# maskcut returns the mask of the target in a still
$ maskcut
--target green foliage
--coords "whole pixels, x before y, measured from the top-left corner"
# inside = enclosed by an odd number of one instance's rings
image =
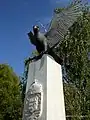
[[[5,64],[0,64],[0,120],[21,120],[22,107],[21,106],[22,104],[21,99],[19,81],[20,83],[19,79],[13,71],[14,70],[7,65]]]
[[[36,56],[34,55],[39,55],[38,51],[36,50],[32,52],[32,57]]]
[[[73,116],[88,116],[88,118],[82,118],[82,120],[89,120],[90,118],[90,96],[89,98],[90,92],[90,81],[89,83],[90,77],[90,62],[88,59],[88,52],[90,52],[90,14],[88,11],[82,15],[73,25],[69,30],[68,34],[66,35],[65,40],[61,43],[59,49],[61,58],[62,56],[64,60],[64,66],[66,70],[68,81],[65,81],[64,79],[65,84],[64,87],[65,97],[66,111],[66,115]],[[76,119],[77,118],[73,118],[70,120],[76,120]],[[69,120],[71,119],[69,117]],[[77,120],[79,120],[79,118],[77,119]]]
[[[74,85],[70,84],[68,84],[64,83],[64,92],[65,102],[66,110],[67,120],[76,120],[76,116],[77,118],[77,120],[79,120],[79,116],[81,116],[80,102],[79,97],[79,93],[77,89]]]
[[[54,9],[54,12],[57,14],[61,12],[61,11],[65,9],[66,8],[58,8]]]

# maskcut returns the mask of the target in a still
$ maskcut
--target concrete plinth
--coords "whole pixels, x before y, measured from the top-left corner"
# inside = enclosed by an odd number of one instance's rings
[[[41,59],[35,62],[30,63],[29,68],[27,83],[26,90],[26,96],[24,105],[23,120],[66,120],[65,115],[64,95],[63,92],[62,74],[61,66],[53,60],[53,58],[48,55],[44,55]]]

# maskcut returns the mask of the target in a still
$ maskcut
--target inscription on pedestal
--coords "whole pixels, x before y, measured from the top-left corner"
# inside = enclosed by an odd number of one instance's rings
[[[42,112],[42,106],[43,98],[42,100],[43,95],[42,97],[43,92],[42,89],[42,85],[37,82],[36,82],[32,83],[32,84],[29,89],[26,95],[24,109],[24,120],[39,120],[37,119],[41,116]]]

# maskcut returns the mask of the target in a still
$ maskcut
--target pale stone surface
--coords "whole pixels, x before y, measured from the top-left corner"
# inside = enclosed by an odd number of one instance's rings
[[[61,66],[49,57],[47,57],[47,116],[48,120],[65,120],[65,112],[64,97],[63,90],[62,75]]]
[[[29,66],[28,78],[27,80],[26,95],[27,97],[27,93],[29,93],[28,96],[30,96],[26,99],[25,100],[24,110],[24,115],[23,120],[35,120],[33,119],[40,120],[66,120],[65,115],[64,95],[63,92],[62,74],[61,67],[59,64],[54,61],[52,57],[48,55],[44,55],[41,59],[36,62],[32,62]],[[28,114],[29,114],[31,107],[32,107],[32,111],[35,111],[35,113],[33,114],[27,115],[27,112],[26,115],[30,117],[25,117],[25,114],[27,108],[28,107],[29,110]],[[31,101],[33,102],[33,106],[31,106],[28,105],[31,105]],[[36,101],[34,101],[33,95],[34,96]],[[40,85],[40,90],[39,88]],[[28,102],[29,104],[26,103]],[[32,95],[32,99],[31,97]],[[27,106],[26,108],[25,106]],[[35,119],[34,117],[35,115]],[[33,83],[34,82],[36,83]],[[31,92],[28,92],[29,91]],[[35,92],[32,92],[33,91]]]

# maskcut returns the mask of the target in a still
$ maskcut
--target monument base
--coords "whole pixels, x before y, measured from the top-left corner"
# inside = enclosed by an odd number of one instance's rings
[[[62,75],[61,65],[55,62],[51,56],[45,54],[41,59],[35,62],[30,63],[29,68],[27,83],[26,90],[26,94],[24,106],[23,119],[24,120],[66,120],[65,113],[64,96],[63,90]]]

